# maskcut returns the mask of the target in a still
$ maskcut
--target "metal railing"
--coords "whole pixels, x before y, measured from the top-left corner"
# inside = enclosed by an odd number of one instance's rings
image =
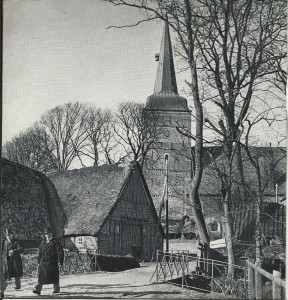
[[[201,292],[217,292],[236,295],[240,298],[246,298],[246,285],[245,268],[237,265],[233,265],[234,278],[228,277],[228,263],[211,259],[201,258],[187,253],[181,253],[181,250],[176,253],[171,251],[167,252],[159,251],[158,249],[157,254],[156,269],[151,278],[156,277],[156,282],[169,282],[180,286],[197,290]]]

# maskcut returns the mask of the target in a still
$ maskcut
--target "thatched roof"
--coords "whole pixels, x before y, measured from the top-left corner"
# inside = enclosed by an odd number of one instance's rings
[[[29,168],[18,163],[13,162],[6,159],[2,158],[1,163],[2,178],[1,195],[2,202],[1,213],[1,217],[2,233],[6,228],[21,240],[32,240],[42,238],[42,233],[47,227],[51,227],[55,237],[59,237],[63,235],[65,219],[65,214],[56,190],[53,184],[45,175],[38,171]]]
[[[131,169],[135,164],[129,165],[120,165],[114,164],[95,167],[90,167],[48,174],[49,177],[55,185],[64,207],[68,220],[65,230],[65,236],[88,235],[96,236],[98,232],[120,195],[125,183],[128,178]]]

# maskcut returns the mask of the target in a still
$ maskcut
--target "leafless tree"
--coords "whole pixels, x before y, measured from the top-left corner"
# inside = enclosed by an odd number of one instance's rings
[[[102,110],[102,109],[90,106],[87,106],[84,111],[84,116],[83,129],[85,133],[86,138],[83,144],[84,146],[79,149],[78,153],[78,157],[81,162],[83,166],[92,162],[94,166],[104,163],[112,163],[113,161],[111,157],[112,151],[115,146],[115,141],[113,141],[113,115],[110,109]],[[87,157],[89,160],[87,163],[83,162],[83,157]]]
[[[114,128],[117,139],[119,143],[124,149],[124,153],[123,157],[131,160],[138,161],[143,165],[147,153],[151,146],[157,139],[162,129],[159,125],[159,115],[155,112],[148,112],[144,111],[144,104],[135,102],[126,102],[122,103],[118,106],[118,110],[116,114],[116,119]]]
[[[15,137],[10,141],[6,143],[3,147],[3,156],[10,160],[14,161],[45,173],[54,169],[55,162],[50,160],[49,152],[52,150],[51,146],[47,145],[45,139],[45,132],[36,126],[29,129]]]
[[[258,86],[267,80],[267,76],[276,73],[277,69],[271,67],[272,63],[286,56],[286,52],[281,51],[285,48],[279,45],[285,43],[286,35],[286,17],[284,1],[262,1],[244,0],[238,1],[228,0],[224,1],[219,0],[148,1],[124,0],[106,0],[116,5],[123,5],[144,10],[145,18],[133,26],[148,20],[161,19],[169,23],[177,35],[178,45],[176,49],[191,76],[189,85],[193,98],[195,117],[195,131],[193,135],[195,142],[195,169],[190,192],[193,211],[201,240],[208,243],[209,239],[204,220],[198,191],[201,181],[203,169],[202,159],[203,147],[203,103],[208,102],[213,103],[220,112],[221,119],[215,120],[206,115],[204,124],[219,134],[219,141],[224,141],[229,164],[236,157],[241,180],[244,181],[241,163],[240,147],[237,142],[241,137],[240,127],[246,116],[251,104],[253,94]],[[231,220],[229,218],[229,204],[231,200],[231,180],[226,180],[224,206],[226,213],[226,235],[229,263],[229,274],[233,273],[232,265],[234,262]],[[227,165],[228,179],[232,174],[233,170]]]
[[[55,162],[55,170],[67,170],[73,161],[77,158],[79,151],[85,146],[86,132],[84,129],[84,121],[85,117],[84,110],[84,105],[77,102],[75,103],[68,103],[54,108],[45,113],[42,117],[38,125],[45,133],[45,144],[47,148],[47,152],[52,146],[52,151],[48,151],[52,161]]]
[[[262,213],[264,197],[265,192],[272,181],[274,190],[275,179],[284,174],[277,174],[277,170],[279,164],[283,162],[287,154],[283,148],[275,148],[270,151],[265,150],[260,148],[253,152],[249,139],[250,133],[252,129],[257,123],[266,118],[265,114],[261,113],[252,121],[246,118],[246,122],[241,127],[247,126],[247,130],[245,135],[245,139],[243,143],[240,143],[241,148],[243,148],[250,164],[253,168],[256,175],[256,184],[251,183],[246,183],[245,187],[249,190],[250,194],[254,196],[256,204],[256,230],[255,235],[256,257],[256,262],[260,267],[261,265],[262,248],[263,242],[262,221],[263,217]],[[255,193],[255,186],[256,188],[256,196]]]

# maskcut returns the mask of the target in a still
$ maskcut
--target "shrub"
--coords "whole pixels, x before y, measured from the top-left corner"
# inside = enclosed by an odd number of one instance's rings
[[[97,263],[96,268],[96,270],[109,271],[111,272],[122,271],[126,270],[140,267],[139,263],[137,261],[134,257],[130,256],[126,256],[106,255],[97,255],[96,258]],[[95,265],[94,262],[92,266],[92,270],[95,270]],[[93,256],[93,262],[95,258]]]
[[[37,277],[37,254],[24,254],[26,255],[21,255],[22,259],[23,269],[23,277]]]

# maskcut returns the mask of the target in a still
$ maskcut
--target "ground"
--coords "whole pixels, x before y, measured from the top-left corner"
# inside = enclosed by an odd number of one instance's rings
[[[156,283],[156,278],[154,272],[156,267],[156,263],[142,263],[140,268],[118,272],[100,272],[60,276],[60,281],[61,291],[58,295],[53,294],[53,285],[45,285],[40,298],[68,298],[73,299],[78,298],[87,299],[91,298],[98,299],[115,299],[119,298],[124,299],[138,298],[161,299],[222,299],[226,297],[222,294],[215,293],[211,294],[197,292],[189,289],[165,283]],[[22,290],[15,290],[13,281],[9,283],[5,294],[5,298],[39,298],[39,296],[32,293],[33,288],[38,280],[35,278],[22,278]],[[189,250],[194,253],[196,249],[194,242],[179,242],[179,239],[176,243],[170,243],[170,250]]]
[[[140,268],[119,272],[100,272],[84,274],[60,276],[61,291],[58,295],[53,294],[53,285],[44,285],[41,298],[82,298],[87,299],[91,298],[102,299],[114,299],[118,298],[129,299],[133,298],[172,299],[217,299],[224,298],[224,295],[214,293],[213,295],[198,292],[166,283],[156,283],[154,277],[150,280],[155,270],[156,263],[144,263]],[[5,293],[5,298],[37,298],[38,296],[32,293],[33,288],[36,283],[36,278],[31,279],[22,279],[22,286],[21,290],[14,290],[14,281],[10,282]]]

